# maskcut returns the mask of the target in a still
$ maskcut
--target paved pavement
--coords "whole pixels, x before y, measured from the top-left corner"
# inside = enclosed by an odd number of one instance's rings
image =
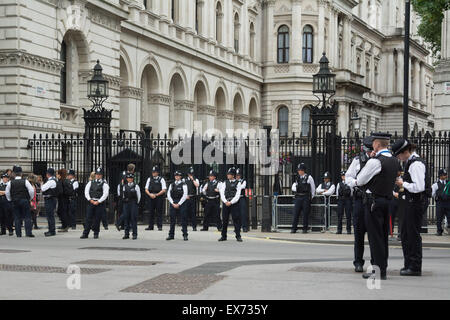
[[[144,226],[139,227],[138,240],[122,240],[122,235],[112,225],[108,231],[101,230],[100,239],[79,240],[80,229],[48,238],[43,235],[45,229],[34,231],[36,239],[0,236],[0,299],[235,299],[450,299],[450,249],[446,247],[428,247],[424,248],[423,277],[401,278],[398,273],[403,264],[401,247],[391,242],[388,281],[381,281],[381,289],[368,290],[366,281],[352,270],[353,246],[346,243],[352,236],[327,233],[298,234],[249,232],[243,235],[244,242],[238,243],[231,232],[226,243],[216,242],[220,235],[217,231],[193,232],[189,229],[189,241],[183,242],[179,226],[174,241],[166,241],[168,226],[164,226],[164,231],[144,231]],[[69,290],[67,286],[68,279],[74,280],[75,276],[65,273],[70,264],[81,268],[81,288]],[[425,242],[450,243],[450,237],[446,235],[437,240],[430,236],[424,236]],[[312,243],[307,240],[334,240],[334,243]],[[370,250],[366,246],[366,260]],[[71,287],[78,281],[71,281]]]

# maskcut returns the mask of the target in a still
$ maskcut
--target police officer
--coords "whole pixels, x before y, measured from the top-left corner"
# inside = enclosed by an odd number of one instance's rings
[[[325,204],[328,205],[330,198],[330,196],[334,194],[335,192],[335,186],[331,181],[331,175],[329,172],[325,172],[323,178],[323,183],[322,183],[317,187],[316,191],[316,195],[321,195],[325,196]],[[329,227],[328,214],[325,215],[325,221],[326,229],[327,231]]]
[[[6,172],[2,174],[0,184],[0,224],[1,228],[0,235],[6,235],[6,229],[8,229],[10,237],[14,234],[13,231],[13,215],[12,211],[11,204],[6,197],[6,188],[9,181],[9,176]]]
[[[69,202],[69,215],[68,213],[69,221],[69,225],[74,231],[76,228],[76,215],[78,196],[79,183],[76,179],[75,175],[75,171],[71,168],[68,172],[67,181],[67,191]]]
[[[222,233],[221,237],[218,241],[227,241],[227,231],[229,220],[230,213],[231,214],[235,228],[235,232],[236,238],[238,242],[243,242],[240,233],[241,223],[241,219],[238,204],[240,197],[241,190],[241,186],[238,180],[236,180],[236,171],[234,167],[228,170],[227,175],[227,180],[220,184],[219,188],[221,199],[223,203],[222,214]]]
[[[137,226],[138,204],[141,198],[141,194],[139,186],[134,181],[134,173],[127,173],[126,177],[127,183],[118,185],[118,195],[122,197],[123,209],[122,213],[125,224],[125,233],[123,239],[129,239],[130,226],[132,230],[132,239],[135,240],[137,239]]]
[[[211,170],[208,177],[209,181],[203,185],[202,192],[206,198],[206,202],[204,212],[203,229],[202,227],[201,231],[208,231],[210,221],[213,220],[216,222],[216,226],[219,232],[222,230],[222,222],[219,215],[220,199],[219,181],[217,179],[217,174],[215,171]]]
[[[61,188],[63,191],[58,197],[58,206],[57,211],[62,225],[57,229],[61,229],[57,232],[67,232],[71,222],[70,220],[69,205],[69,194],[73,194],[73,190],[72,186],[68,183],[67,174],[67,170],[63,168],[57,171],[57,187]]]
[[[298,224],[299,216],[301,212],[303,216],[303,233],[307,233],[309,221],[309,214],[311,205],[311,201],[315,194],[315,184],[313,179],[310,175],[306,174],[306,166],[304,163],[300,163],[297,167],[297,174],[294,182],[292,186],[292,190],[294,194],[294,213],[293,222],[291,230],[291,233],[296,233]]]
[[[188,190],[188,195],[186,201],[186,212],[188,220],[191,220],[193,231],[197,231],[196,226],[197,226],[196,215],[196,204],[198,189],[200,185],[198,179],[194,177],[194,171],[193,167],[190,167],[187,174],[187,178],[184,178],[183,181],[187,186]]]
[[[241,186],[240,198],[238,204],[242,225],[242,230],[244,233],[248,232],[248,211],[247,200],[245,192],[246,188],[246,181],[243,177],[240,169],[238,167],[236,170],[236,178],[240,184]]]
[[[352,198],[353,192],[351,187],[345,182],[345,178],[346,172],[342,170],[341,175],[341,181],[337,184],[336,193],[338,200],[337,210],[338,216],[338,221],[337,234],[342,234],[342,221],[345,209],[346,222],[347,222],[346,228],[347,234],[351,234],[351,226],[352,222],[351,218],[352,214]]]
[[[371,158],[373,151],[372,145],[373,141],[371,137],[365,137],[363,140],[362,152],[357,156],[353,160],[345,175],[347,184],[353,188],[353,215],[354,237],[354,259],[353,264],[355,268],[355,272],[364,272],[363,267],[365,262],[363,258],[364,256],[364,241],[367,230],[365,220],[365,211],[363,201],[364,193],[370,193],[370,190],[365,190],[360,187],[355,187],[357,174],[363,169],[370,158]]]
[[[162,221],[163,207],[164,195],[167,189],[165,180],[160,175],[160,169],[155,165],[152,169],[152,177],[148,177],[145,187],[145,192],[148,196],[146,204],[149,212],[150,212],[149,227],[144,230],[154,230],[155,217],[156,216],[158,230],[161,231],[162,229]]]
[[[395,156],[401,161],[406,162],[404,177],[397,180],[397,186],[405,188],[406,203],[405,214],[402,220],[401,235],[401,239],[404,258],[404,268],[401,269],[400,275],[405,276],[421,276],[422,264],[422,240],[420,233],[423,217],[428,205],[428,196],[431,196],[431,186],[426,165],[423,159],[415,152],[416,146],[409,141],[404,139],[400,139],[393,144],[392,149]]]
[[[120,182],[117,188],[118,192],[117,199],[117,204],[116,208],[118,217],[116,221],[115,225],[118,231],[122,230],[120,228],[124,229],[124,225],[123,206],[123,186],[127,183],[126,180],[127,173],[128,172],[124,171],[122,173]]]
[[[55,176],[55,170],[52,168],[48,168],[46,175],[47,181],[41,188],[44,200],[45,210],[47,218],[49,231],[44,233],[46,237],[52,236],[56,236],[55,227],[55,220],[54,213],[56,208],[58,195],[61,194],[60,189],[61,185],[58,186],[56,177]]]
[[[170,208],[169,212],[170,218],[170,226],[169,235],[166,240],[173,240],[175,232],[175,227],[177,215],[181,215],[181,220],[183,236],[184,241],[188,241],[187,222],[187,218],[185,202],[187,198],[188,193],[188,189],[186,185],[182,180],[182,173],[179,171],[175,171],[174,175],[176,180],[170,184],[167,195],[168,200],[170,204]]]
[[[442,224],[444,215],[447,219],[447,223],[450,224],[450,196],[444,192],[444,188],[445,189],[449,182],[447,181],[448,175],[446,169],[440,169],[438,174],[440,179],[432,185],[432,197],[435,199],[436,205],[437,231],[436,236],[442,236],[443,230]]]
[[[35,237],[32,233],[32,221],[31,216],[30,201],[34,196],[34,189],[31,185],[28,180],[22,178],[22,168],[16,165],[13,170],[16,177],[11,181],[7,185],[5,191],[5,195],[8,201],[12,201],[12,207],[15,219],[15,229],[17,238],[22,236],[22,221],[25,220],[25,227],[26,237]]]
[[[387,272],[388,260],[389,209],[389,203],[392,198],[395,181],[397,177],[398,161],[387,149],[391,135],[387,133],[377,133],[372,136],[375,156],[371,158],[357,176],[356,182],[356,186],[363,186],[372,192],[370,195],[365,193],[365,217],[370,249],[373,261],[373,265],[378,266],[380,273],[380,278],[385,281]],[[362,275],[366,279],[372,276],[371,272]]]
[[[94,239],[98,239],[100,228],[100,221],[105,213],[106,209],[106,200],[109,194],[109,186],[106,180],[102,179],[104,174],[103,170],[100,166],[95,173],[95,179],[89,182],[88,183],[85,188],[85,197],[89,203],[88,204],[86,210],[86,219],[82,236],[79,238],[84,239],[88,238],[89,233],[92,228],[94,235]]]

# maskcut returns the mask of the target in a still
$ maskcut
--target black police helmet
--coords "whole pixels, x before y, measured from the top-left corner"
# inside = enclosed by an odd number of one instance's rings
[[[174,173],[174,176],[182,176],[182,175],[181,171],[176,170]]]
[[[304,163],[300,163],[297,167],[297,171],[303,170],[301,171],[306,171],[307,168],[305,164]]]
[[[228,174],[235,176],[236,174],[236,169],[234,167],[230,168],[227,172],[227,175],[230,175]]]
[[[217,177],[217,173],[213,170],[212,169],[209,173],[209,176],[212,176]]]
[[[373,150],[373,138],[370,136],[363,138],[363,146],[368,149],[371,150]]]
[[[68,175],[75,175],[75,171],[72,169],[71,168],[68,172]]]
[[[447,170],[445,169],[440,169],[438,173],[439,177],[442,176],[447,176],[448,174]]]
[[[408,148],[411,144],[408,140],[404,139],[400,139],[396,141],[395,142],[392,146],[392,153],[395,155],[393,156],[397,156]]]
[[[133,178],[134,180],[134,174],[130,172],[126,174],[126,178]]]
[[[6,172],[2,174],[1,177],[2,178],[9,178],[9,176]]]
[[[325,172],[324,175],[324,179],[331,179],[331,174],[329,172]]]
[[[341,176],[345,176],[346,175],[346,171],[341,171]]]
[[[158,172],[159,174],[160,170],[158,166],[153,166],[152,171],[153,172]]]
[[[47,171],[47,173],[51,175],[52,176],[56,175],[55,174],[55,170],[52,168],[48,168]]]
[[[98,167],[95,172],[97,174],[104,175],[104,171],[102,167]]]

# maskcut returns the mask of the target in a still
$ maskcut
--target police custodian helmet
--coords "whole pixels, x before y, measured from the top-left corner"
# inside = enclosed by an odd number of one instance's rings
[[[104,175],[104,172],[102,167],[98,167],[95,172],[97,174]]]
[[[304,163],[300,163],[297,167],[297,171],[303,170],[301,171],[306,171],[307,168],[305,164]]]
[[[331,175],[328,171],[324,173],[324,179],[331,179]]]
[[[212,169],[209,173],[209,176],[212,176],[217,177],[217,173],[213,170]]]
[[[229,168],[227,172],[227,176],[229,174],[235,176],[236,174],[236,170],[233,166],[232,168]]]
[[[177,170],[174,172],[174,176],[182,176],[182,175],[181,171]]]

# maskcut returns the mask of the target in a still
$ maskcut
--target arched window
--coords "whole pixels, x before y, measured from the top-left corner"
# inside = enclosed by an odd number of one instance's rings
[[[251,23],[250,24],[250,38],[249,36],[250,42],[250,56],[253,60],[255,57],[255,37],[256,35],[254,26],[253,22]]]
[[[222,6],[220,2],[218,2],[216,6],[216,40],[220,45],[222,42],[222,29],[223,17]]]
[[[66,80],[67,68],[66,70],[67,62],[67,46],[65,41],[63,40],[61,44],[60,60],[64,63],[63,67],[61,68],[60,83],[60,102],[62,103],[66,103],[67,101],[67,84]]]
[[[288,63],[289,61],[289,29],[285,24],[278,29],[278,57],[277,59],[278,63]]]
[[[306,63],[312,63],[313,61],[313,29],[310,25],[306,25],[303,30],[303,62]]]
[[[239,41],[240,25],[239,16],[237,12],[234,17],[234,48],[236,53],[240,52],[239,51]]]
[[[311,111],[309,107],[304,107],[302,110],[302,116],[301,114],[302,120],[301,135],[306,137],[310,135],[310,131],[311,117],[310,118]]]
[[[285,106],[283,106],[279,108],[278,113],[278,127],[280,136],[287,136],[288,134],[289,115],[289,111],[287,107]]]

